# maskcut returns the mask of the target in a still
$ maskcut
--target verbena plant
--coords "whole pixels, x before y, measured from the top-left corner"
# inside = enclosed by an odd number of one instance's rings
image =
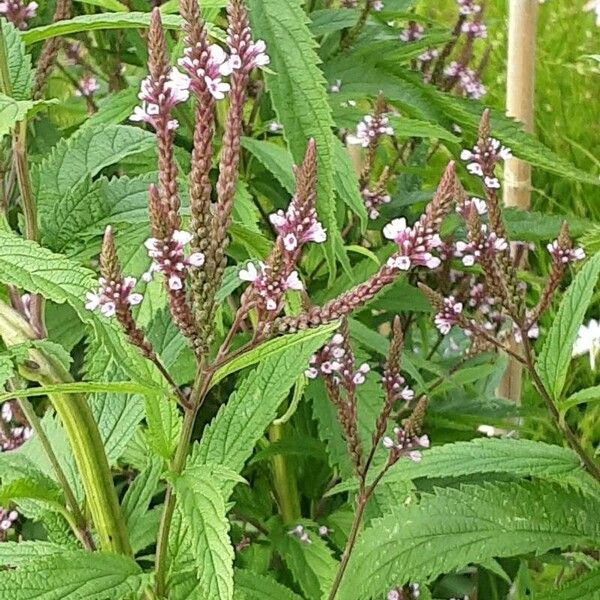
[[[596,598],[599,587],[600,470],[588,441],[579,439],[579,410],[599,395],[596,387],[565,394],[573,347],[600,273],[600,255],[589,256],[571,240],[568,224],[550,216],[502,209],[501,166],[514,155],[556,175],[594,184],[598,181],[544,148],[510,120],[485,108],[482,78],[488,58],[483,7],[470,0],[458,0],[455,23],[445,27],[415,13],[410,0],[343,2],[260,0],[203,3],[203,17],[195,0],[147,12],[129,12],[118,2],[91,3],[116,12],[85,11],[72,19],[70,3],[58,0],[53,13],[17,2],[4,7],[0,42],[0,127],[4,136],[0,268],[0,377],[3,383],[0,467],[0,599],[200,599],[347,600],[427,598]],[[523,366],[527,380],[522,407],[494,396],[508,358]],[[528,246],[547,254],[548,272],[526,272]],[[573,279],[561,300],[561,286],[566,275]]]

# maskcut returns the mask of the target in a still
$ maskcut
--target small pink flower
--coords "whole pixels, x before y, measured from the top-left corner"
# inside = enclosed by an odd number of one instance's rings
[[[91,97],[96,90],[101,89],[97,82],[95,78],[91,76],[86,76],[79,81],[79,88],[76,90],[75,95],[81,97]]]
[[[437,313],[434,319],[434,323],[442,335],[446,335],[451,331],[452,326],[458,322],[463,309],[463,304],[455,300],[454,296],[450,296],[444,299],[444,306],[443,310]]]
[[[406,42],[411,42],[420,40],[423,37],[424,29],[423,27],[414,21],[411,21],[405,29],[403,29],[399,36],[401,41]]]
[[[97,292],[87,292],[85,308],[91,311],[99,309],[102,315],[109,318],[115,315],[118,306],[123,305],[134,306],[140,304],[143,299],[143,295],[132,291],[138,281],[132,277],[123,278],[122,282],[108,281],[101,276],[98,281],[99,287]]]
[[[394,241],[398,246],[399,252],[390,258],[387,263],[389,267],[407,271],[413,266],[425,266],[431,269],[437,268],[442,262],[438,257],[432,255],[431,250],[439,247],[442,244],[438,234],[425,233],[419,221],[412,228],[407,226],[405,217],[393,220],[384,227],[383,232],[384,237]]]
[[[558,240],[555,240],[547,245],[547,249],[555,262],[561,264],[566,264],[579,261],[585,259],[585,252],[582,247],[574,248],[560,248]]]

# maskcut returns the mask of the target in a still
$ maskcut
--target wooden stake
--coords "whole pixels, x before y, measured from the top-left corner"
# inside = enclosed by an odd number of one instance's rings
[[[508,115],[522,122],[526,132],[533,132],[534,122],[535,55],[536,41],[536,34],[539,0],[509,0],[509,19],[506,110]],[[531,188],[531,169],[528,164],[514,157],[505,163],[504,202],[506,206],[526,210],[530,208]],[[512,400],[520,404],[522,371],[521,366],[511,359],[497,391],[498,396]]]

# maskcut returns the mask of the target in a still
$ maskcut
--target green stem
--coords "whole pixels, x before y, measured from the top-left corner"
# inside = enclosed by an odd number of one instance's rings
[[[284,456],[279,453],[272,458],[273,485],[279,506],[280,514],[285,525],[290,525],[296,522],[301,517],[301,513],[296,478],[289,472],[288,465]],[[272,443],[279,442],[284,436],[284,430],[285,424],[277,423],[273,423],[269,429],[269,438]]]
[[[88,505],[100,542],[100,547],[105,550],[128,555],[132,555],[124,521],[121,512],[110,469],[100,434],[90,408],[83,395],[53,393],[48,396],[62,423],[70,443],[83,485]],[[27,379],[45,385],[73,381],[69,372],[62,366],[44,355],[40,350],[31,349],[29,353],[30,360],[21,369],[21,374]],[[36,337],[32,327],[19,314],[4,303],[0,301],[0,335],[8,347],[29,342]]]
[[[65,496],[68,508],[73,518],[72,528],[75,534],[86,549],[93,551],[95,547],[93,540],[88,528],[86,520],[78,505],[75,495],[70,485],[39,419],[30,402],[26,398],[22,398],[18,401],[21,409],[27,421],[37,435],[43,449],[47,456],[53,470]]]
[[[184,469],[192,438],[195,419],[210,386],[212,372],[205,372],[203,365],[199,365],[198,372],[190,400],[191,408],[186,409],[181,433],[173,460],[170,466],[170,471],[175,474],[180,474]],[[158,598],[166,598],[166,579],[168,563],[168,542],[175,505],[175,497],[170,486],[168,486],[158,531],[155,566],[155,593]]]

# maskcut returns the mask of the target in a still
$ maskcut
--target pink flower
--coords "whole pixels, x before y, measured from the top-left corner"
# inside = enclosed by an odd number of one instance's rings
[[[468,98],[473,99],[481,99],[487,93],[486,89],[481,82],[477,73],[468,67],[461,65],[457,62],[453,60],[444,70],[444,74],[450,78],[456,78],[456,82],[459,90]]]
[[[170,240],[160,240],[156,238],[149,238],[144,244],[152,261],[150,268],[142,277],[144,281],[149,282],[152,278],[154,272],[161,272],[166,277],[169,289],[174,290],[182,289],[186,272],[189,267],[199,268],[204,264],[204,255],[197,251],[185,257],[184,248],[192,239],[190,232],[175,230],[172,235]]]
[[[106,317],[111,317],[115,315],[119,306],[124,305],[134,306],[141,303],[143,299],[143,295],[132,291],[138,281],[132,277],[125,277],[122,282],[108,281],[101,276],[98,281],[99,287],[97,292],[88,292],[86,295],[86,301],[85,308],[91,311],[99,309],[102,315]]]
[[[384,448],[390,451],[390,461],[395,462],[403,456],[414,462],[421,462],[422,456],[420,449],[426,449],[430,447],[430,441],[427,435],[415,436],[411,436],[403,429],[399,427],[395,427],[393,431],[395,439],[389,436],[385,436],[382,440],[382,444]]]
[[[176,104],[187,101],[189,97],[190,78],[173,67],[170,71],[168,78],[161,77],[158,81],[154,81],[150,75],[142,81],[138,97],[143,103],[135,108],[130,120],[136,122],[146,122],[156,129],[156,120],[158,116],[168,114]],[[177,120],[170,120],[167,127],[172,130],[178,128]]]
[[[400,34],[400,40],[404,42],[411,42],[416,41],[422,39],[424,31],[423,27],[414,21],[410,21],[408,25]]]
[[[557,239],[547,245],[547,249],[555,262],[559,264],[566,264],[579,261],[585,259],[585,252],[582,247],[574,248],[561,248]]]
[[[483,177],[486,187],[493,189],[501,186],[498,181],[492,174],[496,163],[501,160],[506,160],[512,157],[511,149],[501,145],[500,141],[494,138],[488,138],[482,147],[478,144],[471,150],[463,149],[459,158],[467,163],[467,169],[471,174]]]
[[[481,231],[483,239],[480,243],[471,242],[457,241],[455,247],[455,256],[461,258],[464,266],[472,266],[481,259],[482,256],[492,256],[499,252],[507,251],[508,243],[504,238],[500,237],[494,232],[490,232],[486,224],[481,224]]]
[[[81,96],[88,97],[92,96],[94,92],[100,88],[95,78],[91,76],[86,76],[79,81],[79,88],[75,91],[75,95],[81,97]]]
[[[455,300],[454,296],[450,296],[444,299],[444,306],[443,310],[437,313],[434,319],[434,323],[442,335],[446,335],[451,331],[452,326],[458,322],[463,309],[463,304]]]
[[[483,39],[487,38],[487,30],[486,25],[480,22],[475,21],[473,22],[467,22],[463,23],[461,30],[464,33],[468,36],[474,38],[479,38]]]
[[[4,15],[8,21],[12,23],[17,29],[23,30],[27,29],[29,20],[35,16],[38,7],[38,3],[34,1],[24,4],[19,0],[4,0],[0,2],[0,14]]]
[[[441,245],[441,240],[437,234],[429,234],[424,231],[422,226],[418,221],[413,228],[407,226],[405,217],[393,220],[384,227],[383,232],[384,237],[395,242],[398,246],[399,252],[390,258],[387,263],[389,267],[407,271],[413,266],[425,266],[431,269],[437,268],[441,262],[439,258],[432,255],[431,250]]]
[[[215,100],[223,99],[230,89],[230,84],[222,81],[222,76],[230,75],[238,61],[232,60],[220,46],[216,44],[212,44],[197,57],[197,49],[186,47],[184,50],[184,57],[177,62],[186,72],[190,80],[190,88],[196,91],[203,91],[203,83]]]
[[[306,243],[310,242],[321,243],[326,240],[326,233],[320,222],[318,221],[315,209],[311,207],[308,211],[300,211],[293,199],[285,213],[281,210],[271,214],[269,218],[276,231],[282,238],[284,247],[287,251],[292,252]]]
[[[279,309],[280,301],[284,293],[289,289],[299,291],[304,289],[298,274],[295,270],[291,271],[284,279],[280,277],[276,279],[271,279],[270,267],[261,261],[259,264],[260,272],[251,261],[246,267],[238,272],[238,277],[243,281],[247,281],[252,283],[256,293],[268,311],[275,311]]]
[[[378,209],[381,205],[391,203],[391,195],[377,192],[372,192],[366,188],[361,191],[361,193],[367,213],[370,219],[374,220],[379,217],[379,213]]]
[[[459,13],[466,16],[473,14],[477,14],[481,12],[481,6],[475,3],[475,0],[457,0],[459,7]]]
[[[347,143],[354,145],[360,145],[365,148],[370,146],[375,143],[383,135],[394,135],[394,129],[390,126],[388,117],[382,115],[378,116],[374,115],[367,115],[357,125],[356,135],[347,137]]]
[[[467,219],[472,210],[476,210],[477,215],[481,216],[487,213],[487,203],[482,199],[473,197],[470,199],[466,199],[464,203],[456,206],[456,212],[460,215],[465,219]]]

